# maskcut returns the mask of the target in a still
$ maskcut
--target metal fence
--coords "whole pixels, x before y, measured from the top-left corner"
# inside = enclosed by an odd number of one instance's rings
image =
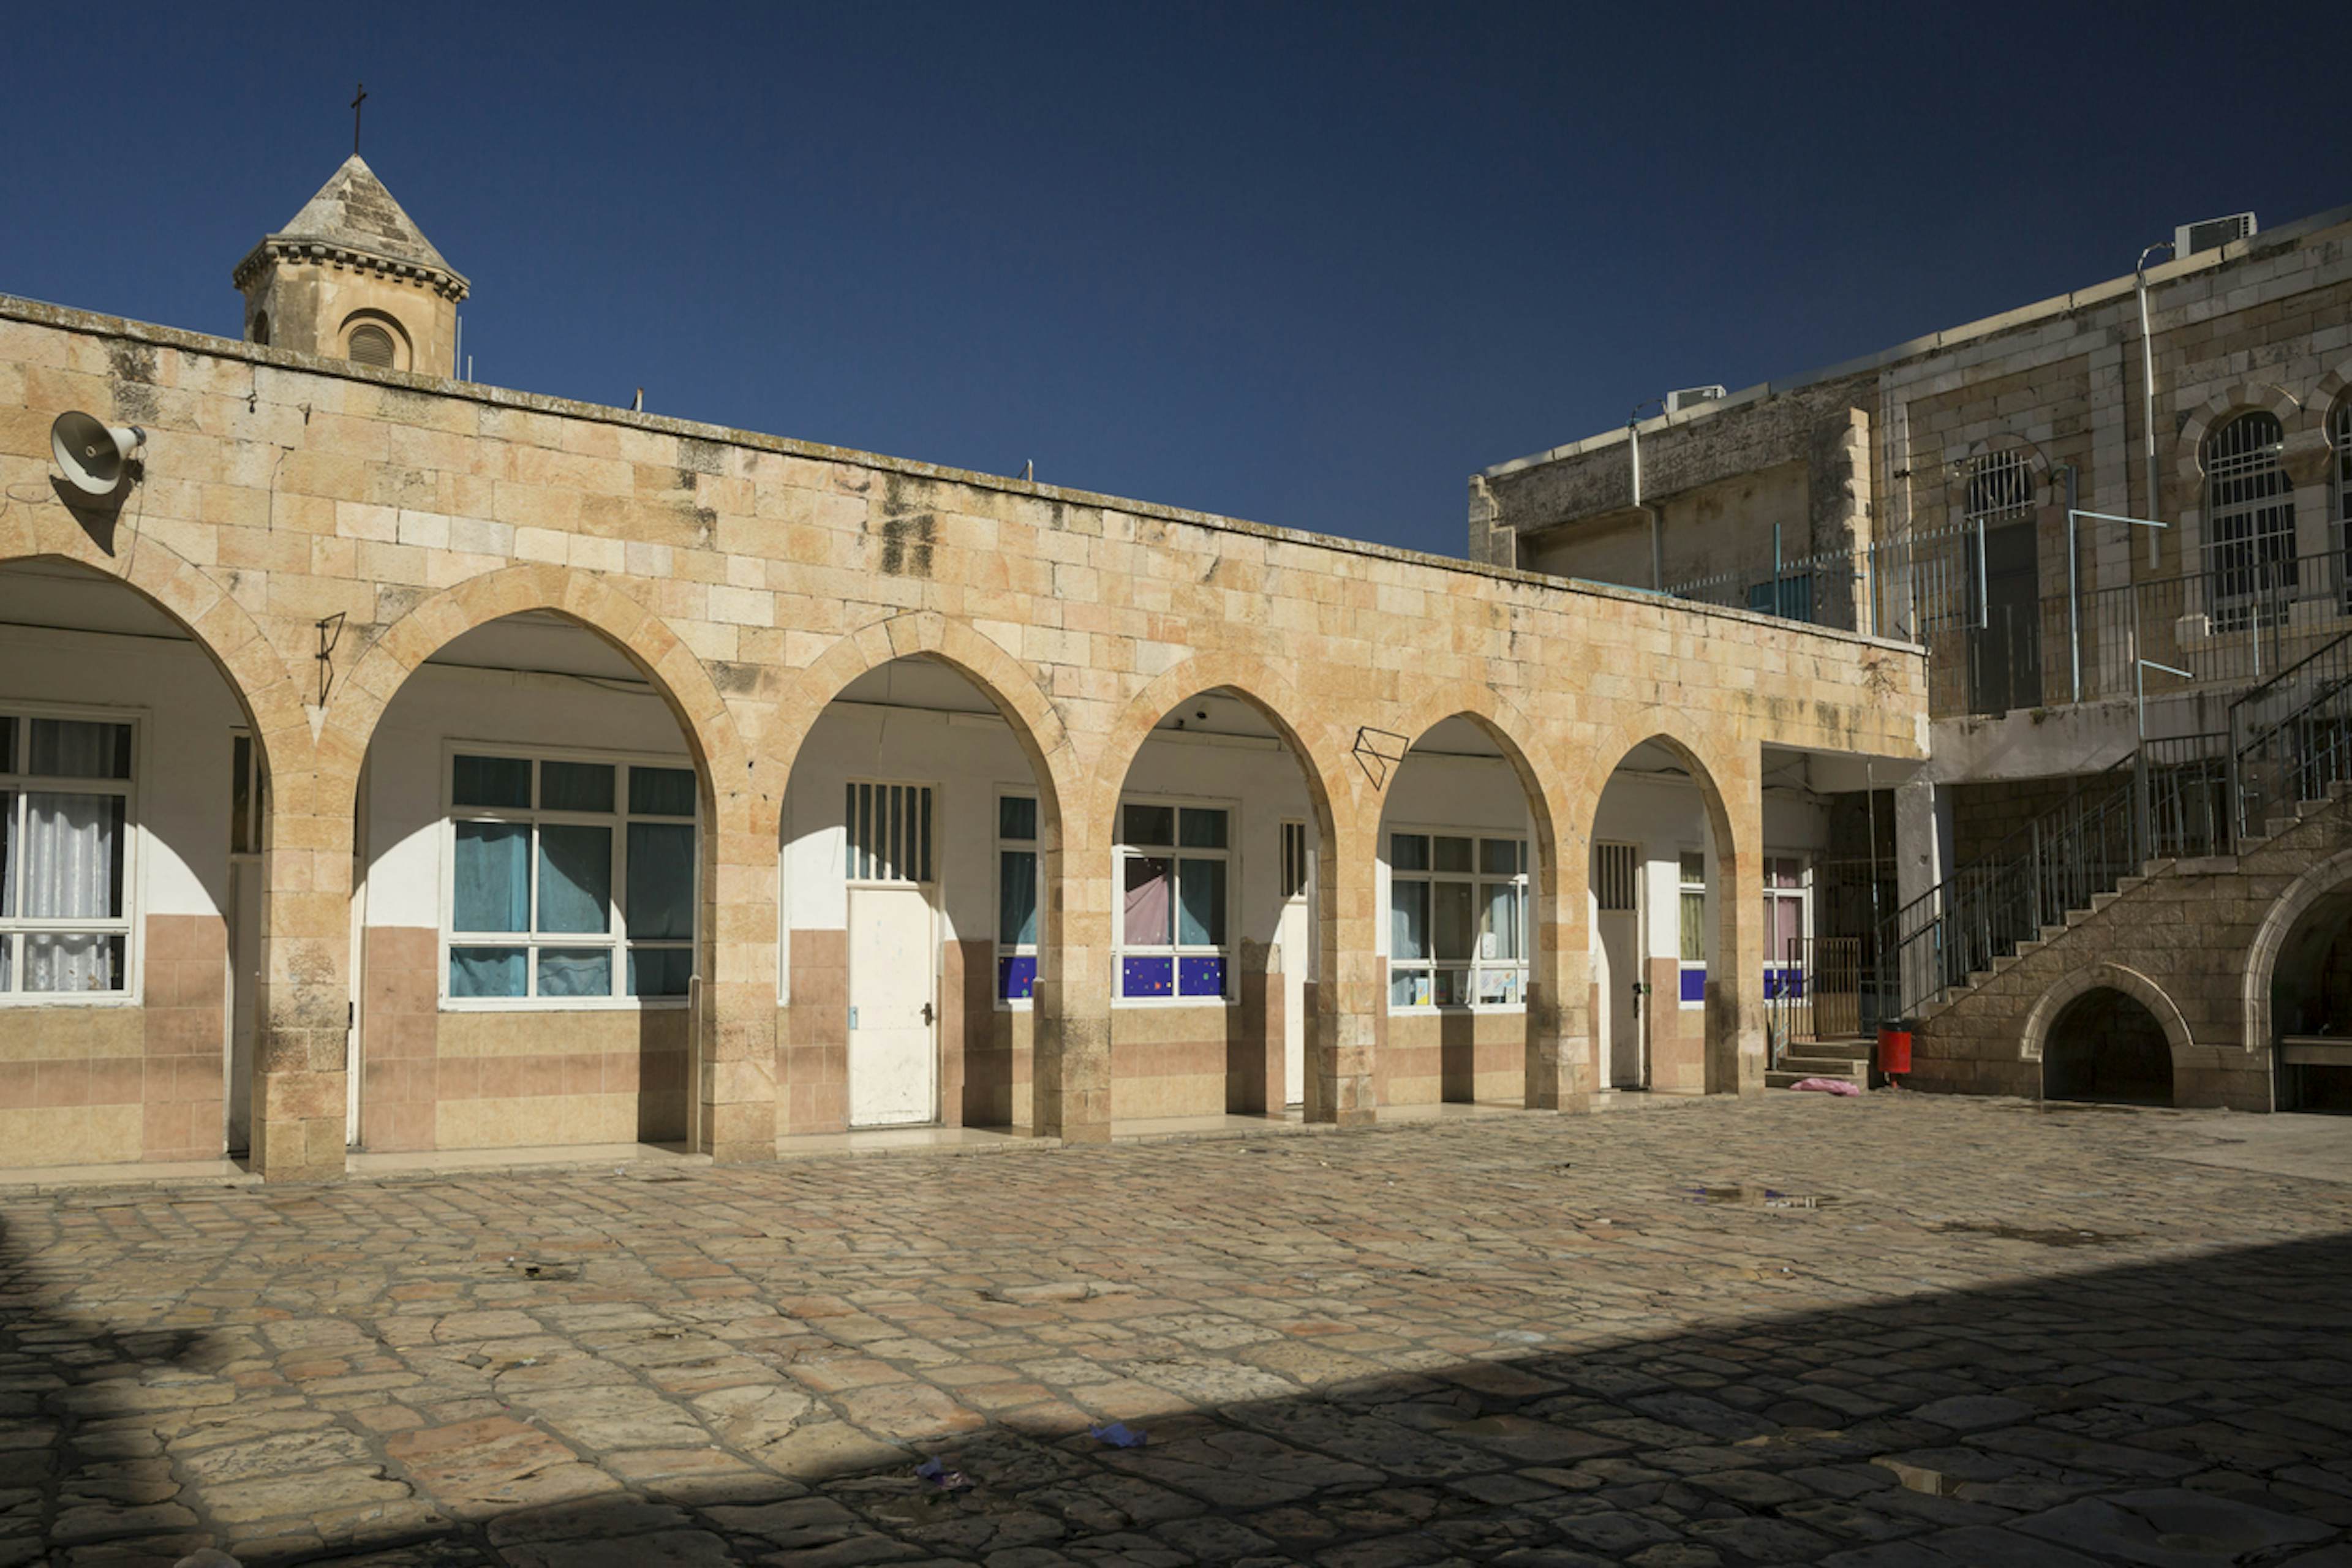
[[[1921,643],[1929,652],[1929,708],[1936,718],[2133,698],[2145,681],[2147,694],[2261,682],[2352,626],[2352,579],[2344,548],[2300,557],[2269,556],[2234,547],[2210,552],[2203,571],[2106,587],[2016,599],[1988,569],[1984,531],[1958,526],[1853,549],[1773,560],[1673,585],[1669,595]],[[2141,659],[2190,672],[2184,678],[2142,669]]]

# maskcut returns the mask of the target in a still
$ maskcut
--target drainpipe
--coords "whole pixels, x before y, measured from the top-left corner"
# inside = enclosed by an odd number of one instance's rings
[[[2136,283],[2142,347],[2146,492],[2147,513],[2152,520],[2158,516],[2158,464],[2157,444],[2155,383],[2147,272],[2148,258],[2160,250],[2172,255],[2175,247],[2169,242],[2159,242],[2144,249],[2136,267]],[[2153,531],[2149,535],[2149,568],[2158,566],[2158,538]]]
[[[1629,415],[1627,426],[1631,464],[1633,507],[1646,517],[1649,525],[1654,591],[1663,592],[1664,588],[1663,526],[1662,513],[1657,508],[1644,504],[1643,488],[1638,422],[1643,410],[1654,405],[1663,406],[1663,399],[1654,398],[1635,405]]]

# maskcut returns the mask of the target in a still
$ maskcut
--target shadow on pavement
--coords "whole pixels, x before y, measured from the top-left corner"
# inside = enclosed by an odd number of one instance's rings
[[[701,1402],[705,1436],[682,1415],[678,1444],[601,1457],[581,1440],[604,1382],[654,1365],[690,1394],[699,1363],[720,1384],[744,1346],[691,1328],[644,1330],[535,1383],[539,1360],[471,1349],[491,1393],[435,1428],[370,1429],[371,1379],[442,1373],[427,1349],[266,1310],[236,1326],[123,1331],[56,1308],[58,1238],[49,1237],[37,1281],[16,1237],[0,1236],[0,1565],[169,1563],[203,1544],[234,1547],[245,1564],[843,1564],[942,1559],[1025,1568],[1066,1562],[1150,1564],[1305,1561],[1342,1568],[1465,1562],[1536,1565],[1819,1563],[1839,1565],[2352,1563],[2352,1237],[2084,1270],[2106,1237],[2059,1230],[2012,1234],[2068,1272],[1830,1311],[1773,1314],[1569,1352],[1498,1333],[1496,1356],[1152,1419],[1141,1448],[1098,1442],[1074,1416],[1005,1421],[898,1447],[835,1429],[828,1445],[764,1448],[793,1479],[719,1453],[730,1405]],[[285,1389],[287,1341],[309,1335],[328,1364],[299,1397]],[[253,1521],[312,1512],[311,1531],[257,1540]],[[566,1299],[624,1326],[632,1309],[582,1287]],[[914,1472],[933,1455],[969,1483],[947,1490]],[[108,1205],[91,1202],[75,1222],[104,1230]],[[152,1287],[131,1277],[116,1292],[128,1304]],[[173,1284],[194,1313],[208,1293]]]

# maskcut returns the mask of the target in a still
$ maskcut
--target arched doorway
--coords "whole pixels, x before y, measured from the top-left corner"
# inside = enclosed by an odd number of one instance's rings
[[[354,800],[355,1140],[370,1152],[686,1142],[695,1135],[689,1006],[705,896],[702,864],[711,804],[706,767],[666,688],[612,640],[561,612],[535,609],[488,620],[452,638],[407,674],[372,727]]]
[[[1738,1088],[1737,984],[1726,986],[1737,952],[1737,887],[1728,849],[1728,823],[1718,785],[1694,752],[1661,734],[1640,742],[1622,753],[1598,795],[1591,834],[1587,904],[1591,1013],[1597,1089],[1686,1094],[1735,1091]],[[1785,843],[1766,860],[1768,889],[1802,896],[1802,847]],[[1767,946],[1768,993],[1773,961]]]
[[[248,1147],[258,994],[265,742],[251,710],[206,644],[182,620],[118,577],[60,558],[40,557],[0,564],[0,1031],[13,1048],[0,1068],[0,1165],[215,1160]]]
[[[1290,724],[1261,698],[1234,686],[1196,690],[1163,711],[1129,760],[1111,816],[1111,1099],[1113,1121],[1130,1122],[1235,1115],[1303,1114],[1311,1089],[1326,899],[1323,853],[1330,817],[1318,779],[1293,739]]]
[[[2161,1023],[2145,1002],[2123,990],[2105,985],[2093,987],[2066,1004],[2051,1022],[2042,1043],[2042,1093],[2047,1100],[2126,1104],[2170,1106],[2173,1102],[2173,1067],[2170,1043]]]
[[[1385,967],[1384,1014],[1377,1065],[1382,1107],[1458,1103],[1523,1104],[1526,1095],[1531,990],[1541,972],[1535,960],[1545,895],[1557,873],[1548,816],[1522,751],[1489,720],[1464,713],[1439,720],[1412,742],[1383,795],[1378,865],[1379,954]]]
[[[1040,894],[1048,855],[1058,846],[1059,805],[1020,708],[945,653],[891,658],[854,673],[820,665],[812,679],[847,679],[828,696],[792,758],[782,820],[779,913],[783,1015],[778,1038],[777,1080],[787,1135],[926,1124],[1027,1128],[1031,1123],[1034,994],[1049,913]]]
[[[2270,1017],[2277,1075],[2276,1104],[2281,1110],[2352,1113],[2352,884],[2339,883],[2313,900],[2296,919],[2279,945],[2270,977]]]

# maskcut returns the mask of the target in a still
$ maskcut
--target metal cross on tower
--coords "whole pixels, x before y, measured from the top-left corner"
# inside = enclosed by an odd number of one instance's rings
[[[350,106],[354,111],[354,131],[353,155],[357,155],[360,150],[361,118],[363,103],[367,96],[362,81],[357,85],[356,95]]]

